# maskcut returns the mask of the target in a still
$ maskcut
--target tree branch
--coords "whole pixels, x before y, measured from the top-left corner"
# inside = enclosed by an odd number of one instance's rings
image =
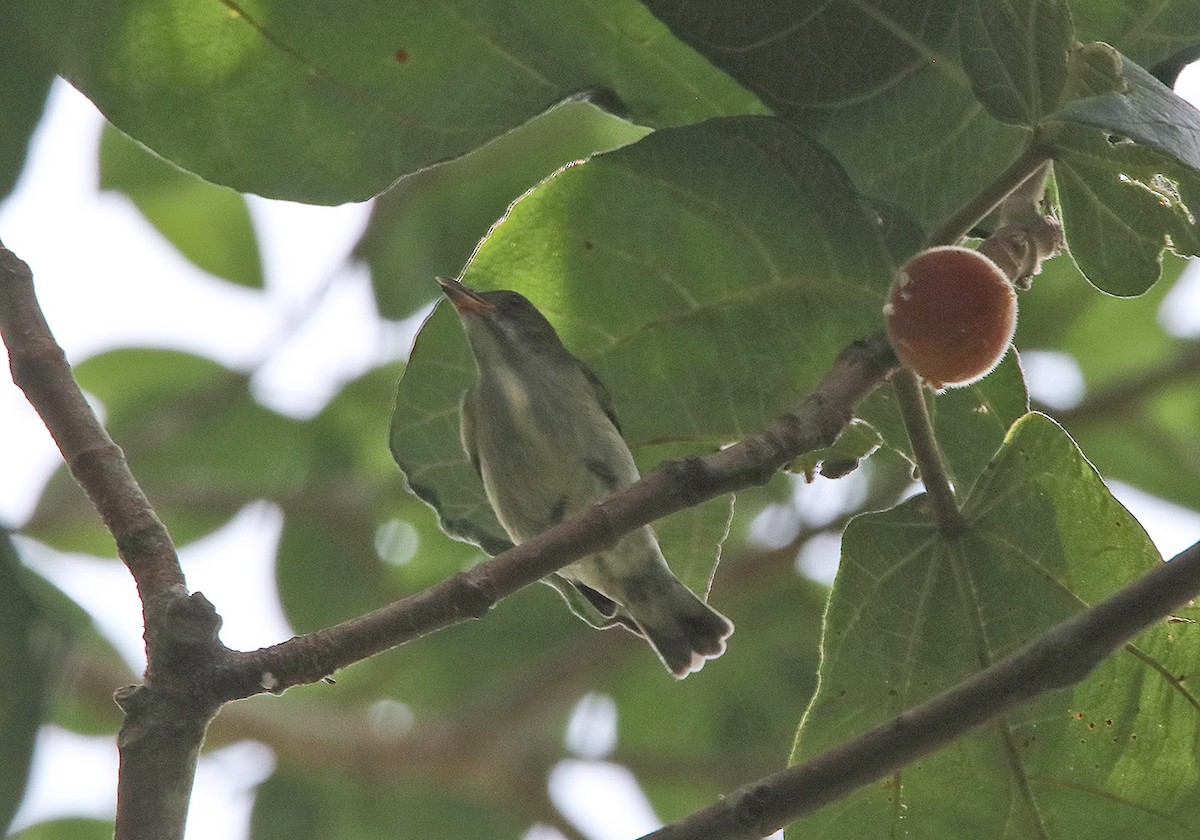
[[[56,343],[37,301],[30,268],[0,242],[0,333],[8,350],[12,378],[41,417],[75,478],[90,498],[117,543],[119,555],[134,577],[145,611],[158,607],[174,586],[184,585],[184,576],[169,537],[129,469],[122,452],[97,419],[74,378],[61,347]]]
[[[421,592],[354,619],[251,653],[230,652],[218,667],[213,688],[223,701],[316,681],[349,664],[444,627],[484,614],[499,600],[575,560],[611,546],[624,533],[705,500],[766,481],[801,453],[829,446],[852,417],[856,405],[888,377],[898,364],[882,331],[845,348],[821,383],[796,409],[777,420],[761,434],[711,454],[666,462],[631,486],[590,507],[580,515],[473,568],[445,580]]]
[[[1095,667],[1131,639],[1200,593],[1200,543],[1195,544],[1103,601],[1052,627],[1035,641],[956,686],[851,740],[796,766],[764,778],[679,821],[645,836],[644,840],[756,840],[955,741],[974,728],[1039,695],[1070,686],[1085,679]]]
[[[220,617],[201,593],[188,594],[171,540],[128,468],[123,455],[91,411],[39,308],[28,266],[0,245],[0,332],[9,349],[13,377],[46,423],[72,472],[99,510],[136,582],[143,605],[149,666],[142,685],[126,687],[116,695],[125,717],[118,740],[121,755],[116,837],[182,838],[197,756],[208,725],[223,702],[320,680],[341,667],[465,619],[484,615],[497,601],[573,561],[611,545],[625,532],[715,496],[764,482],[801,453],[829,446],[853,416],[856,405],[890,375],[898,363],[882,331],[844,349],[814,393],[759,435],[709,455],[667,462],[633,485],[540,536],[411,597],[333,627],[250,653],[232,651],[219,642]]]
[[[219,706],[204,693],[192,691],[191,674],[220,647],[215,635],[221,621],[203,595],[189,596],[174,546],[127,465],[123,454],[91,410],[38,304],[29,267],[0,242],[0,335],[8,349],[11,375],[48,428],[72,474],[90,498],[116,542],[119,554],[134,578],[142,604],[148,665],[143,686],[127,687],[116,694],[125,716],[118,740],[121,760],[115,838],[182,838],[198,754],[205,730]]]

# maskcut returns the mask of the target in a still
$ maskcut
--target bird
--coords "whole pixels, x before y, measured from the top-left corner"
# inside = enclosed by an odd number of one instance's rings
[[[438,277],[437,282],[457,313],[475,361],[477,379],[461,398],[461,445],[483,483],[488,502],[514,544],[526,541],[640,478],[633,456],[621,433],[610,394],[593,372],[566,348],[547,318],[524,296],[512,290],[475,291],[454,278]],[[666,668],[679,680],[702,668],[706,660],[721,656],[734,627],[730,620],[703,601],[671,572],[652,529],[645,525],[624,535],[610,548],[567,565],[558,572],[611,624],[620,624],[646,639]]]

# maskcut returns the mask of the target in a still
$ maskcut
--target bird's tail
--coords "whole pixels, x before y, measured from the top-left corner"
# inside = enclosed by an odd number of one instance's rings
[[[724,653],[727,639],[735,630],[732,622],[703,601],[671,574],[657,579],[653,598],[628,598],[624,606],[631,624],[645,637],[662,661],[678,680],[702,668],[705,661],[719,657]]]

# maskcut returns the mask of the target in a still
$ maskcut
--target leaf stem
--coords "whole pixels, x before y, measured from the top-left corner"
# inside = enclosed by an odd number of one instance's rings
[[[936,512],[939,529],[944,536],[953,539],[966,531],[966,522],[958,508],[954,491],[945,469],[943,459],[935,437],[922,385],[914,373],[902,368],[893,375],[892,380],[899,406],[921,477]]]
[[[974,226],[991,212],[1031,177],[1035,175],[1052,157],[1052,151],[1034,139],[1016,159],[955,213],[930,233],[926,241],[926,247],[957,244],[968,235]]]

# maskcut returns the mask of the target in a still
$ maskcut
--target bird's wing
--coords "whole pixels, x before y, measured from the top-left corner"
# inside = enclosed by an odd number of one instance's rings
[[[482,478],[482,474],[475,432],[474,407],[474,386],[464,393],[460,403],[461,420],[460,425],[460,435],[463,448],[476,472]]]
[[[623,432],[616,414],[611,394],[605,385],[587,365],[580,360],[579,364],[586,379],[591,386],[604,412],[619,433]]]

